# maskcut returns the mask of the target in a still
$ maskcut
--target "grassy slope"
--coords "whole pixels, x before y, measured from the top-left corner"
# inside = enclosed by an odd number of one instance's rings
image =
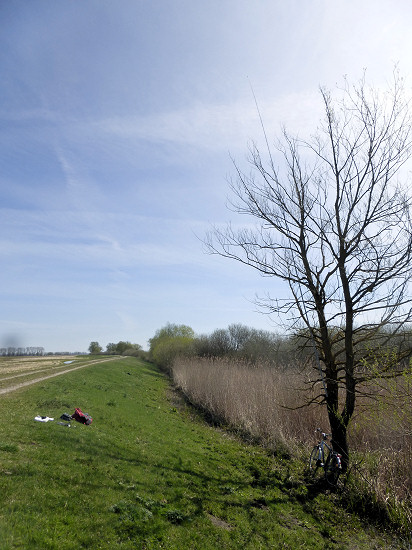
[[[393,539],[366,528],[355,518],[336,508],[333,495],[309,494],[305,486],[298,481],[298,472],[301,467],[269,456],[263,449],[246,445],[203,423],[186,407],[174,404],[168,397],[168,383],[155,369],[131,357],[77,371],[1,397],[0,404],[0,548],[77,550],[81,548],[226,549],[306,548],[327,549],[400,548]],[[36,414],[58,417],[64,412],[72,412],[77,405],[94,417],[92,426],[61,427],[54,422],[45,424],[34,422]]]

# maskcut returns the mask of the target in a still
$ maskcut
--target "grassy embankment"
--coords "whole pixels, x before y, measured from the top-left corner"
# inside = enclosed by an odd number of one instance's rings
[[[174,383],[182,390],[191,403],[208,411],[209,416],[258,441],[269,448],[301,458],[302,462],[307,461],[308,451],[315,442],[314,428],[319,426],[327,432],[328,426],[326,408],[315,405],[302,408],[303,404],[323,390],[319,383],[315,388],[311,382],[314,376],[313,369],[298,369],[289,365],[273,365],[261,364],[254,367],[229,358],[213,360],[197,358],[183,358],[176,361],[173,370]],[[349,430],[349,442],[352,453],[349,474],[341,480],[339,490],[342,505],[378,523],[407,534],[412,532],[412,376],[405,376],[372,384],[363,389],[370,397],[358,396],[356,409]]]
[[[246,444],[206,424],[172,394],[167,380],[153,367],[128,357],[90,366],[1,396],[0,403],[0,549],[77,549],[81,548],[214,549],[307,548],[326,549],[399,548],[406,547],[392,537],[362,524],[357,518],[336,507],[334,495],[311,491],[301,482],[301,463],[277,458],[262,448]],[[54,422],[40,423],[33,421],[37,414],[59,417],[63,412],[72,412],[77,405],[94,417],[92,426],[75,425],[69,429]]]

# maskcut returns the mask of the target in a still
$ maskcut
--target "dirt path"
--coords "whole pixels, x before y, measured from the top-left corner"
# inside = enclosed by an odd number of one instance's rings
[[[73,368],[68,368],[59,372],[40,377],[29,381],[22,382],[18,384],[4,388],[0,389],[0,394],[6,394],[27,386],[58,376],[80,369],[93,365],[109,361],[118,360],[120,357],[109,357],[111,358],[99,359],[94,361],[88,362],[82,365],[76,366],[71,367]]]
[[[46,372],[52,370],[49,368],[43,368],[45,369],[40,369],[32,371],[29,371],[14,375],[1,378],[0,379],[0,383],[13,379],[18,378],[25,377],[29,376],[33,374],[37,374],[42,372]],[[65,368],[62,366],[58,367],[55,367],[56,369],[61,368]]]

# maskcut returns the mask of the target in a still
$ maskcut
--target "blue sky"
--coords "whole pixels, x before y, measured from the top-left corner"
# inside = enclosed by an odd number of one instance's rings
[[[366,67],[370,81],[379,86],[389,80],[396,62],[409,83],[412,57],[412,6],[408,0],[334,0],[292,1],[268,0],[109,0],[5,0],[0,3],[0,312],[0,345],[42,346],[48,351],[85,351],[93,339],[103,345],[125,339],[147,347],[147,339],[168,322],[190,325],[196,333],[206,333],[236,323],[277,331],[275,322],[255,309],[254,296],[268,292],[281,298],[288,290],[277,281],[261,278],[256,272],[225,259],[205,254],[200,240],[213,223],[244,223],[226,208],[227,179],[233,172],[230,155],[242,164],[246,156],[248,140],[263,141],[250,83],[254,88],[270,140],[278,135],[282,123],[294,132],[306,133],[315,128],[320,114],[319,84],[333,88],[346,75],[356,80]]]

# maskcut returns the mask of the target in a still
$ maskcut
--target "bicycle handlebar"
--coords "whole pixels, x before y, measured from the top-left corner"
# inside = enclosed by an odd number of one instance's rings
[[[316,428],[315,431],[315,433],[320,432],[322,436],[322,438],[327,439],[327,437],[329,437],[333,435],[328,433],[323,432],[320,428]]]

